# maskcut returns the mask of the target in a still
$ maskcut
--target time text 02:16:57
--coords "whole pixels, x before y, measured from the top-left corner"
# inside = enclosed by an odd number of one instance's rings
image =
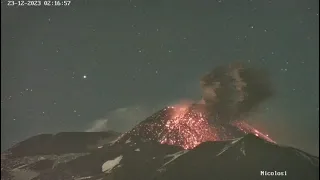
[[[24,0],[20,1],[14,1],[11,0],[7,1],[7,6],[27,6],[25,7],[30,6],[69,6],[71,3],[71,1],[63,1],[59,0],[47,1],[37,1],[35,0],[31,1],[33,0],[22,1]]]

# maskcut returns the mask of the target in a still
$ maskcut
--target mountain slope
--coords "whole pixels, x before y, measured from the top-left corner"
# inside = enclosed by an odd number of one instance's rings
[[[319,160],[318,158],[296,149],[288,147],[284,147],[274,144],[268,142],[259,138],[251,134],[245,136],[232,141],[224,142],[207,142],[200,145],[191,151],[189,151],[170,163],[163,167],[162,171],[158,171],[155,179],[168,180],[180,178],[185,180],[198,179],[206,180],[213,179],[221,180],[230,179],[238,179],[255,180],[269,178],[261,175],[261,171],[266,171],[270,172],[275,171],[281,172],[286,172],[287,176],[274,176],[270,179],[288,179],[292,180],[305,179],[317,179],[319,176]]]
[[[173,146],[151,141],[147,141],[137,138],[130,138],[123,142],[111,143],[91,151],[82,152],[82,154],[69,152],[64,154],[56,155],[39,155],[25,156],[22,158],[29,158],[29,161],[20,161],[19,165],[11,166],[2,165],[2,180],[9,180],[29,179],[38,180],[79,180],[83,179],[92,180],[173,180],[178,179],[189,180],[198,179],[205,180],[209,179],[224,180],[243,179],[247,180],[272,179],[282,179],[299,180],[303,179],[314,180],[319,178],[319,158],[313,156],[294,148],[277,145],[250,134],[239,138],[227,141],[205,142],[193,149],[187,150],[177,146]],[[286,171],[287,176],[267,177],[260,175],[261,171]],[[17,159],[8,156],[5,162],[16,161]],[[31,161],[32,157],[37,160]],[[19,160],[23,160],[20,156]]]
[[[230,124],[209,124],[205,111],[201,105],[193,105],[186,107],[167,107],[154,114],[128,132],[121,135],[114,132],[65,132],[54,135],[46,134],[32,137],[14,146],[1,154],[1,180],[127,180],[198,180],[262,180],[266,179],[311,180],[319,179],[319,158],[294,148],[278,145],[258,131],[245,124],[234,126]],[[265,176],[260,173],[268,175],[281,173],[285,176]]]
[[[54,168],[61,164],[68,162],[95,151],[100,148],[105,144],[107,144],[118,137],[120,133],[113,132],[94,132],[90,133],[82,132],[65,132],[54,135],[50,134],[43,134],[32,137],[15,145],[1,154],[1,179],[14,179],[19,180],[30,179],[37,176],[41,173]]]

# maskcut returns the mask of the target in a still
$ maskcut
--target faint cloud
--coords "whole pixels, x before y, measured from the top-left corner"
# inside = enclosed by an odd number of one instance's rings
[[[191,100],[185,99],[175,100],[167,101],[170,103],[160,103],[157,105],[134,105],[125,107],[121,107],[110,111],[106,113],[105,117],[99,119],[92,122],[92,123],[86,131],[89,132],[93,132],[106,131],[110,130],[118,132],[126,132],[130,130],[139,123],[152,115],[156,112],[166,107],[166,106],[170,106],[183,103],[184,104],[189,103],[187,104],[194,102]]]
[[[142,121],[153,114],[158,109],[150,107],[150,108],[146,106],[140,106],[136,105],[136,106],[123,107],[115,109],[106,113],[106,116],[100,119],[93,121],[93,122],[86,131],[89,132],[107,131],[110,130],[118,132],[125,132],[129,130]]]
[[[128,108],[119,108],[115,110],[116,113],[120,113],[124,112],[128,110]]]
[[[106,116],[109,120],[109,128],[114,131],[121,132],[125,132],[129,130],[139,123],[144,120],[155,112],[155,109],[144,106],[137,105],[133,105],[135,106],[124,107],[116,109],[108,113],[107,114]]]
[[[85,131],[87,132],[95,132],[108,131],[108,119],[99,119],[95,121],[94,121],[90,128]]]

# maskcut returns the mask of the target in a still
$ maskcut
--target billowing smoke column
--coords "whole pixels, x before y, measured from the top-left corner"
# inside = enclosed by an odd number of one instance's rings
[[[263,71],[262,69],[244,68],[242,64],[236,63],[227,66],[217,67],[211,72],[207,74],[202,78],[200,83],[207,112],[210,118],[210,123],[218,124],[227,124],[233,121],[245,118],[248,114],[254,110],[263,102],[273,95],[270,81],[269,80],[267,72]]]

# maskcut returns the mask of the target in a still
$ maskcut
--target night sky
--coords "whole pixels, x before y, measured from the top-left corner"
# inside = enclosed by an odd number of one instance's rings
[[[264,68],[269,71],[276,93],[270,100],[261,106],[260,110],[249,118],[250,122],[268,134],[280,143],[293,146],[314,154],[319,155],[319,15],[319,0],[196,0],[81,0],[71,3],[70,7],[47,7],[27,8],[7,7],[6,2],[1,4],[1,149],[3,150],[28,137],[41,133],[56,133],[62,131],[96,131],[110,129],[123,132],[129,129],[137,123],[166,105],[188,99],[197,101],[201,98],[199,80],[202,75],[217,66],[236,61],[243,62],[249,66]]]

